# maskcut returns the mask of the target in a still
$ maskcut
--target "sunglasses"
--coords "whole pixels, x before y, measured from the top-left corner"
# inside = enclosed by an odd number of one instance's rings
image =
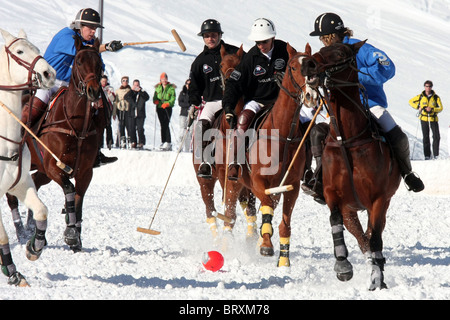
[[[260,41],[256,41],[257,46],[258,45],[263,44],[267,44],[270,40],[269,38],[268,40]]]

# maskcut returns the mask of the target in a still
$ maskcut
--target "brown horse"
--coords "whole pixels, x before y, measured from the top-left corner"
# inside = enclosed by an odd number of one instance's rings
[[[30,149],[32,157],[32,168],[37,170],[32,176],[37,189],[53,180],[62,187],[65,197],[65,209],[67,228],[64,233],[65,242],[76,252],[81,250],[81,234],[82,208],[84,196],[92,178],[94,164],[98,150],[98,134],[102,132],[105,126],[105,120],[104,109],[98,107],[102,89],[100,83],[102,71],[102,63],[99,51],[99,41],[97,40],[93,46],[84,46],[79,38],[75,36],[75,44],[77,51],[73,64],[71,79],[68,88],[61,88],[59,96],[50,105],[48,113],[42,123],[37,135],[44,144],[64,163],[72,168],[73,172],[69,174],[59,168],[54,158],[47,150],[36,144],[32,137],[27,137],[27,144]],[[69,179],[75,178],[75,187]]]
[[[218,180],[224,193],[226,193],[224,198],[225,212],[224,214],[232,219],[232,222],[224,222],[224,234],[231,232],[236,218],[236,205],[238,200],[248,222],[247,234],[247,238],[250,239],[256,235],[256,218],[255,199],[252,193],[239,182],[227,180],[226,173],[228,165],[226,159],[227,151],[229,147],[227,143],[227,132],[231,132],[230,127],[222,112],[217,118],[212,133],[215,145],[214,150],[214,165],[212,165],[212,179],[206,179],[197,177],[201,192],[202,198],[206,208],[206,219],[215,240],[218,235],[216,215],[217,216],[214,200],[214,188]],[[227,54],[223,45],[221,48],[221,70],[223,85],[224,88],[226,80],[234,69],[240,62],[244,53],[242,45],[235,54]],[[194,150],[193,157],[194,169],[196,173],[200,164],[196,156],[196,150]],[[238,107],[240,112],[243,105],[242,103]],[[200,145],[199,142],[193,145]]]
[[[330,217],[336,261],[334,269],[341,281],[348,281],[353,276],[352,266],[347,259],[348,253],[344,240],[344,226],[355,236],[362,251],[372,266],[369,290],[386,288],[383,275],[385,260],[382,254],[382,234],[386,220],[386,213],[392,197],[398,188],[401,178],[398,165],[392,156],[389,147],[377,134],[376,129],[372,129],[370,111],[361,103],[360,90],[365,91],[358,81],[355,55],[364,42],[360,42],[353,45],[348,45],[339,43],[323,48],[312,57],[305,60],[303,74],[309,77],[308,83],[314,86],[321,85],[326,93],[329,89],[329,109],[331,124],[322,158],[324,196],[331,213]],[[357,210],[367,210],[368,216],[367,230],[364,232],[357,214]]]
[[[313,101],[307,101],[305,90],[305,78],[301,73],[302,59],[311,54],[311,49],[308,43],[305,48],[305,53],[299,53],[287,43],[289,59],[286,69],[286,73],[282,81],[279,95],[271,110],[257,129],[254,139],[250,138],[249,147],[246,157],[247,164],[243,166],[242,175],[239,180],[254,193],[261,203],[262,222],[260,234],[261,236],[260,253],[265,256],[273,256],[274,251],[271,239],[273,234],[272,221],[275,209],[281,198],[281,194],[266,194],[267,189],[279,186],[298,148],[305,131],[299,120],[300,110],[304,103],[317,104]],[[290,266],[289,253],[291,230],[290,226],[291,216],[298,196],[300,183],[305,171],[306,157],[306,148],[303,144],[285,181],[286,185],[292,185],[293,190],[283,194],[282,220],[279,226],[280,244],[280,254],[277,266]]]

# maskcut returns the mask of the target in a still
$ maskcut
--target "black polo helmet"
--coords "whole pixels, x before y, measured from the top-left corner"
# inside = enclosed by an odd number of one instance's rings
[[[208,19],[203,22],[201,26],[201,30],[198,34],[198,36],[203,36],[204,33],[215,32],[219,32],[217,33],[223,34],[220,23],[216,20],[212,19]]]
[[[321,36],[330,34],[335,33],[341,33],[346,29],[342,20],[337,14],[331,13],[324,13],[316,18],[314,26],[314,31],[310,33],[310,36]]]
[[[89,8],[84,8],[78,12],[74,21],[72,22],[71,27],[77,29],[81,29],[81,26],[86,26],[98,28],[104,28],[101,24],[101,19],[100,15],[96,10]]]

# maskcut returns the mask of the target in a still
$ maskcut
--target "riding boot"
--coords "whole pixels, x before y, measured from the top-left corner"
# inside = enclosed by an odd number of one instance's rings
[[[25,124],[30,128],[32,128],[38,121],[45,112],[47,108],[47,104],[38,98],[37,97],[33,97],[32,104],[31,109],[30,107],[29,101],[25,103],[22,110],[21,121]]]
[[[245,133],[252,122],[256,114],[255,112],[249,109],[246,109],[241,112],[238,119],[237,126],[235,131],[236,141],[236,145],[234,149],[234,160],[229,166],[227,178],[232,181],[237,181],[239,174],[239,169],[242,168],[242,164],[239,162],[244,162],[245,146]]]
[[[209,145],[210,141],[209,139],[205,139],[205,135],[206,131],[210,129],[211,125],[208,120],[203,119],[198,121],[198,126],[197,128],[201,130],[201,156],[202,162],[199,167],[197,172],[197,176],[206,179],[211,179],[212,177],[212,171],[211,164],[207,161],[205,161],[204,156],[204,152],[207,146]]]
[[[313,196],[315,201],[322,204],[326,204],[323,194],[322,171],[322,165],[321,156],[315,156],[316,166],[315,170],[310,179],[305,174],[305,179],[303,184],[301,186],[302,190],[307,194]]]
[[[116,157],[108,157],[103,154],[99,148],[98,153],[96,159],[96,160],[93,167],[96,168],[106,164],[112,163],[118,160],[118,158]]]
[[[311,152],[316,162],[316,167],[314,172],[311,177],[310,171],[306,171],[304,178],[304,182],[301,186],[302,190],[307,194],[313,196],[315,201],[322,204],[325,204],[323,193],[322,172],[322,161],[321,161],[325,138],[327,137],[329,130],[329,125],[325,123],[319,123],[314,126],[311,131],[310,139],[311,145]]]
[[[399,126],[396,126],[385,135],[390,144],[394,153],[394,155],[398,162],[400,169],[401,174],[407,187],[408,191],[419,192],[424,189],[424,185],[422,181],[412,170],[410,159],[409,141],[406,135]]]

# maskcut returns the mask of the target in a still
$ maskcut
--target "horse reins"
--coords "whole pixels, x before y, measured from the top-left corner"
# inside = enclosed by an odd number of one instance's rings
[[[324,92],[326,104],[329,104],[330,98],[328,93],[328,89],[336,89],[362,112],[367,119],[369,124],[362,132],[355,136],[345,140],[340,132],[337,118],[332,109],[327,107],[327,109],[330,115],[330,121],[336,133],[336,139],[330,134],[329,136],[333,141],[328,142],[327,145],[332,146],[336,146],[340,148],[346,168],[349,173],[349,178],[352,191],[355,201],[359,208],[366,210],[368,209],[362,204],[356,190],[351,167],[346,150],[348,148],[362,145],[376,140],[373,135],[371,137],[358,141],[350,143],[348,142],[357,140],[360,137],[371,127],[370,121],[369,110],[365,93],[364,98],[365,108],[361,109],[360,105],[340,88],[344,87],[355,86],[364,92],[365,92],[365,88],[358,82],[352,82],[332,78],[333,74],[338,73],[345,70],[349,67],[355,71],[360,72],[354,65],[356,61],[354,55],[336,64],[328,64],[332,67],[327,68],[328,65],[323,66],[322,71],[319,75],[325,88]],[[322,97],[321,93],[316,89],[317,93]],[[317,54],[321,55],[320,52]]]

